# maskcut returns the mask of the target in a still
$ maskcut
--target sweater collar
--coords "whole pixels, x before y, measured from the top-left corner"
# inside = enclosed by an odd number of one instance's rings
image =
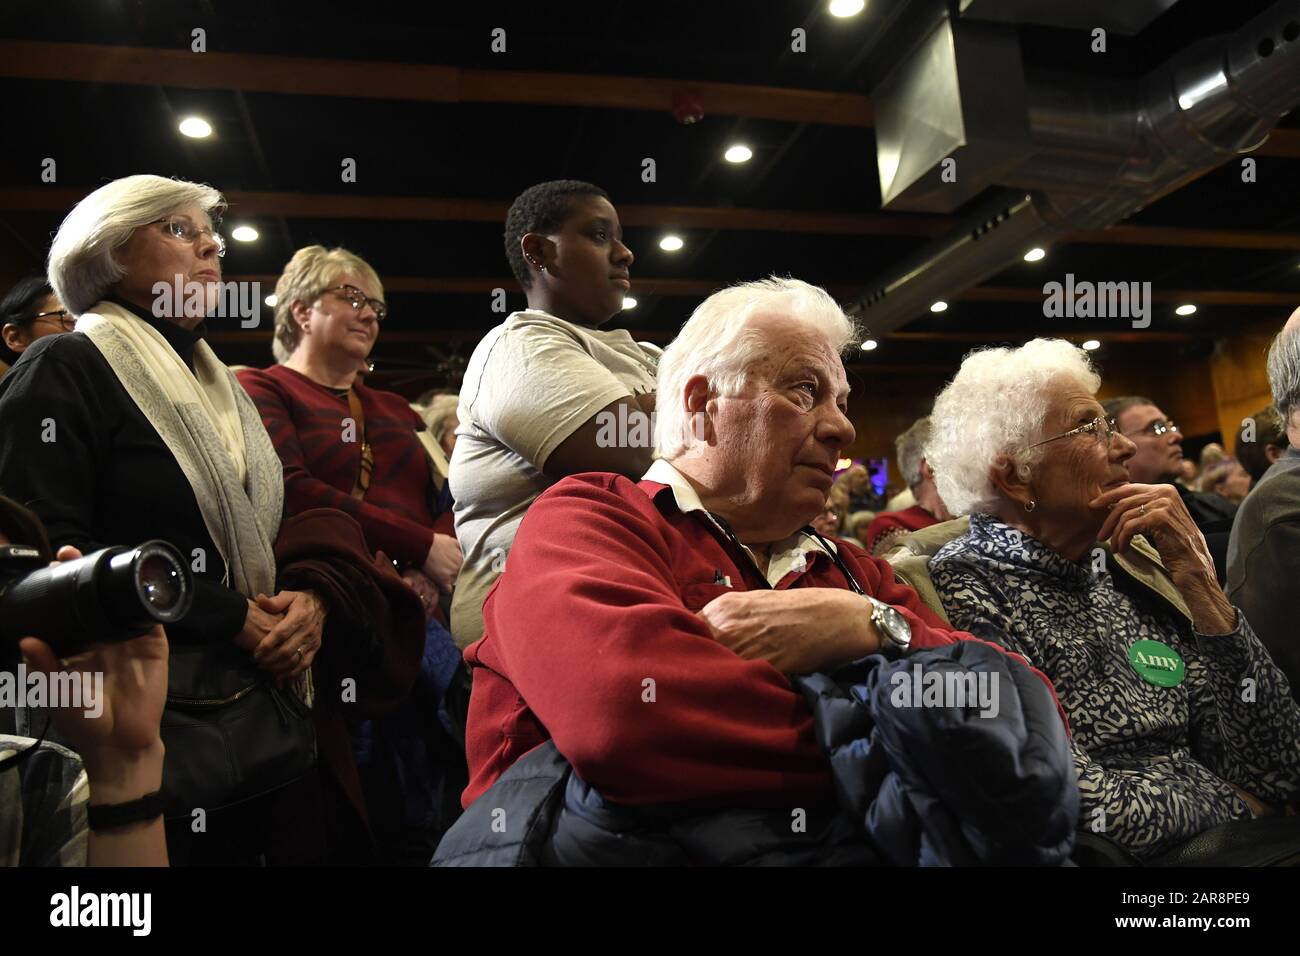
[[[700,519],[709,523],[724,537],[728,536],[714,516],[705,509],[694,487],[684,475],[665,459],[656,459],[642,478],[652,499],[666,491],[670,493],[677,508],[682,514],[697,513]],[[804,572],[809,564],[809,556],[817,553],[830,554],[817,538],[801,530],[786,538],[773,544],[770,552],[767,580],[774,587],[791,572]],[[740,543],[752,560],[754,556],[748,547]],[[835,543],[828,541],[830,548],[836,548]]]
[[[1030,534],[1006,524],[987,514],[973,513],[970,519],[970,539],[978,550],[1017,568],[1034,571],[1070,587],[1085,588],[1093,586],[1097,580],[1090,561],[1072,562]]]
[[[158,331],[169,345],[193,372],[194,370],[194,351],[199,341],[204,338],[208,330],[206,320],[201,320],[192,331],[185,328],[165,318],[156,317],[149,311],[116,296],[108,295],[104,299],[127,310]]]

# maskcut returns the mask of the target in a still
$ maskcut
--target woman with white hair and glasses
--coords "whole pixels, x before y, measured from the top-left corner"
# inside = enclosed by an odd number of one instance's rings
[[[1096,395],[1100,380],[1083,351],[1064,340],[1038,339],[1017,348],[973,352],[935,402],[928,452],[942,498],[955,513],[971,513],[969,532],[940,548],[929,564],[933,582],[952,625],[1017,651],[1052,679],[1069,717],[1082,801],[1080,827],[1103,835],[1140,859],[1151,860],[1216,824],[1284,811],[1300,789],[1300,713],[1286,682],[1245,619],[1220,590],[1204,540],[1172,486],[1132,483],[1124,466],[1135,447],[1106,417]]]
[[[172,862],[308,861],[321,857],[319,798],[306,672],[318,652],[327,615],[324,600],[308,586],[277,591],[276,543],[284,501],[281,463],[251,400],[205,341],[207,311],[216,300],[224,242],[212,219],[225,208],[221,193],[208,186],[144,174],[113,181],[86,196],[63,221],[49,253],[48,279],[61,301],[78,319],[75,333],[38,339],[0,386],[0,486],[39,515],[54,546],[73,545],[84,553],[156,538],[170,542],[193,564],[193,606],[185,620],[170,626],[169,702],[161,733],[167,749],[162,784]],[[172,301],[175,288],[195,293],[193,302]],[[197,809],[204,811],[205,828],[192,827]]]

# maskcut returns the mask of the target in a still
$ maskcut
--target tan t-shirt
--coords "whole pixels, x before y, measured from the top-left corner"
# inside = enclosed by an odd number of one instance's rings
[[[481,340],[469,361],[460,395],[457,440],[450,464],[449,482],[454,501],[455,528],[465,558],[452,599],[451,631],[461,649],[483,636],[482,606],[488,592],[505,565],[516,532],[530,503],[554,482],[541,472],[550,454],[587,420],[613,401],[654,391],[659,349],[647,343],[637,343],[626,330],[599,331],[579,326],[537,310],[516,311]]]

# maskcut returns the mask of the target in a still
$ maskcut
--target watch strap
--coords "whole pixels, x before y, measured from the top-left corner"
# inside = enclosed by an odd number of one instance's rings
[[[119,804],[87,805],[88,826],[93,830],[106,830],[152,820],[162,815],[164,811],[164,799],[160,790],[131,801]]]

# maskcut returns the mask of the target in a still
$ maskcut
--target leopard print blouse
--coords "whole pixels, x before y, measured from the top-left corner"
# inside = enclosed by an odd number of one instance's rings
[[[931,577],[952,624],[1022,655],[1052,679],[1071,724],[1073,754],[1081,792],[1080,828],[1104,835],[1142,860],[1158,856],[1207,828],[1229,820],[1250,818],[1252,812],[1233,789],[1234,784],[1267,802],[1287,801],[1300,791],[1300,712],[1286,680],[1239,611],[1237,630],[1227,636],[1205,637],[1150,597],[1117,590],[1109,573],[1091,561],[1071,562],[1036,539],[989,516],[972,514],[969,533],[942,547],[931,561]],[[1156,640],[1175,650],[1185,663],[1184,681],[1170,688],[1147,682],[1130,663],[1130,649],[1139,640]]]

